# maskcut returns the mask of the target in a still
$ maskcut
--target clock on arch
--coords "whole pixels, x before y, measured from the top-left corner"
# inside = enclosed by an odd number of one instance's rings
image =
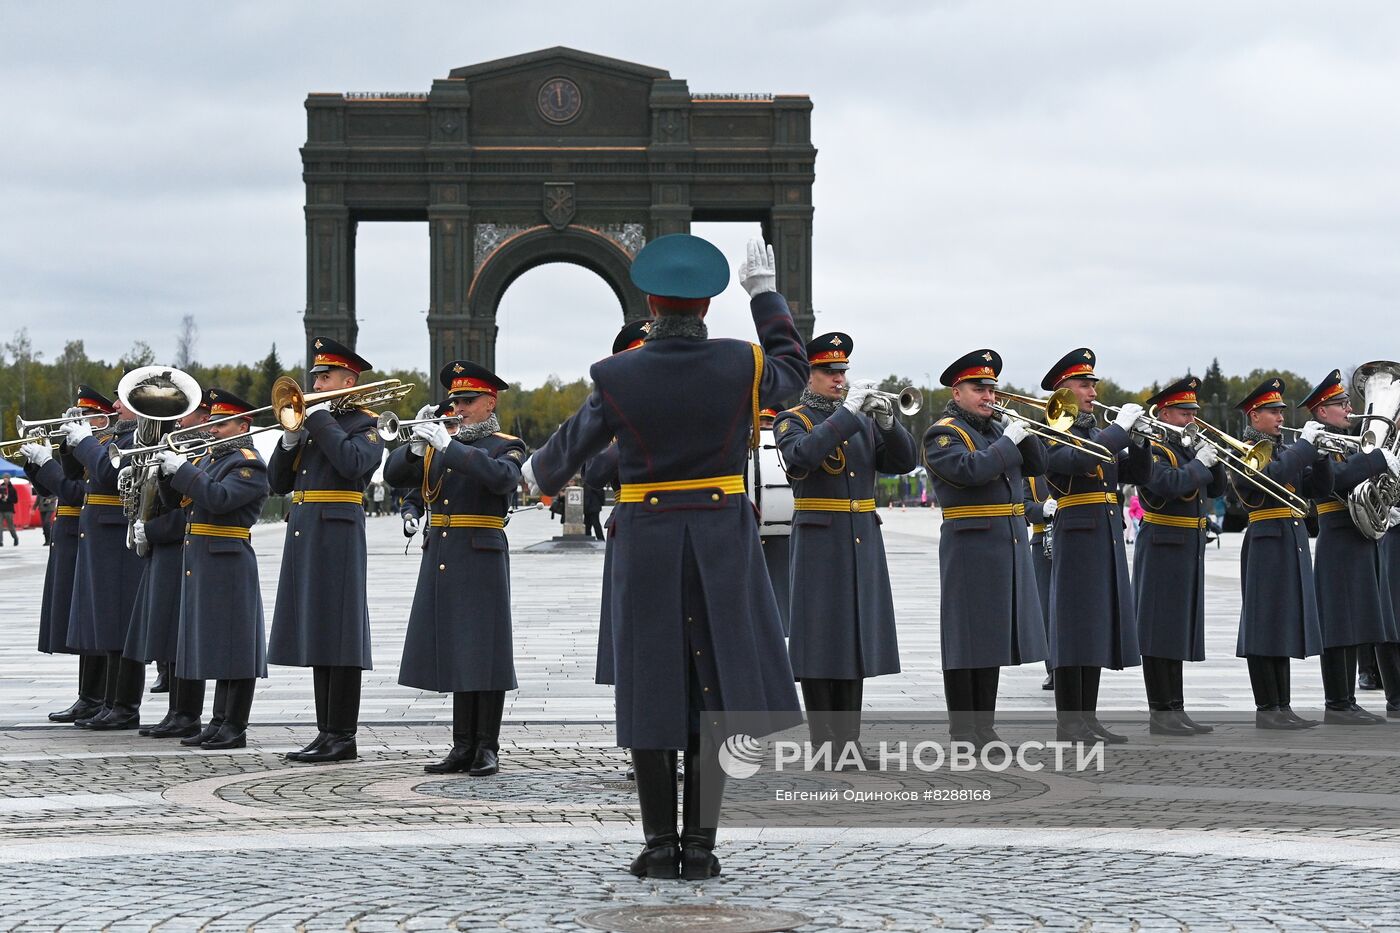
[[[549,79],[541,86],[537,96],[537,104],[540,114],[548,121],[555,124],[566,124],[577,117],[581,109],[582,97],[580,90],[575,82],[565,77],[557,76]]]

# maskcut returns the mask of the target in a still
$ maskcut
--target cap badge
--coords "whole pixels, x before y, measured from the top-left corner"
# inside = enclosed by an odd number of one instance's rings
[[[322,340],[318,338],[314,343],[314,347],[319,350],[323,348],[323,344]]]

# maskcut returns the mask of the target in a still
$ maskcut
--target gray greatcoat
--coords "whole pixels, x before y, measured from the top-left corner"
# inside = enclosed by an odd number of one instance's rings
[[[1318,654],[1322,647],[1307,528],[1301,519],[1290,516],[1251,521],[1246,530],[1241,553],[1242,604],[1236,656],[1292,657],[1301,659]],[[1278,445],[1265,473],[1272,479],[1310,497],[1321,498],[1330,494],[1335,480],[1330,459],[1320,458],[1312,444],[1301,440],[1290,445]],[[1279,502],[1231,473],[1231,483],[1240,501],[1251,511],[1280,508]]]
[[[1081,494],[1118,496],[1120,482],[1144,483],[1150,476],[1150,456],[1146,446],[1131,442],[1127,432],[1115,424],[1097,431],[1076,426],[1069,429],[1078,437],[1098,443],[1118,455],[1115,463],[1104,463],[1071,443],[1049,441],[1047,483],[1058,505],[1054,520],[1051,592],[1050,666],[1091,666],[1116,670],[1141,664],[1123,532],[1122,504],[1066,505],[1065,499]]]
[[[79,515],[57,514],[53,521],[40,612],[38,650],[45,653],[79,653],[66,645],[75,569],[80,539]],[[68,454],[66,447],[61,447],[52,458],[40,468],[26,463],[25,472],[38,491],[57,497],[60,508],[66,511],[81,507],[85,491],[81,465]]]
[[[1385,566],[1384,577],[1386,584],[1388,594],[1392,611],[1400,617],[1400,526],[1394,526],[1382,538],[1380,544],[1381,558]]]
[[[178,634],[183,567],[186,516],[183,508],[166,500],[157,505],[158,513],[145,523],[149,551],[139,585],[123,655],[129,659],[146,662],[155,661],[171,662],[175,659]]]
[[[367,558],[363,502],[295,502],[295,493],[306,490],[338,491],[361,496],[383,457],[383,448],[375,429],[375,418],[361,410],[333,412],[322,410],[308,415],[304,424],[309,436],[293,451],[278,445],[267,465],[271,490],[277,494],[294,493],[287,528],[268,653],[269,663],[296,666],[342,666],[372,669],[367,593]]]
[[[1030,527],[1030,549],[1047,641],[1048,648],[1050,603],[1049,598],[1052,568],[1051,559],[1045,552],[1045,537],[1049,526],[1044,511],[1044,501],[1049,498],[1048,487],[1043,477],[1026,477],[1024,481],[1024,504],[1026,511],[1025,517]],[[1053,532],[1051,532],[1051,541],[1053,549]]]
[[[1002,425],[992,422],[980,430],[963,418],[943,417],[928,428],[923,439],[924,457],[939,505],[944,512],[939,546],[941,658],[942,670],[997,667],[1044,660],[1047,648],[1036,578],[1028,548],[1026,523],[1022,515],[946,517],[947,510],[967,506],[1002,506],[1013,508],[1023,501],[1023,473],[1038,475],[1045,470],[1045,451],[1040,439],[1029,435],[1018,445],[1003,437]]]
[[[79,520],[79,542],[66,644],[82,653],[122,652],[145,562],[127,544],[128,520],[120,504],[101,504],[85,501]],[[107,447],[113,443],[123,448],[132,446],[134,425],[124,428],[120,434],[106,433],[83,439],[72,453],[85,469],[86,495],[117,496],[118,471],[108,459]]]
[[[856,679],[900,672],[893,600],[878,512],[794,509],[789,561],[790,629],[789,651],[795,678]],[[888,431],[880,431],[872,417],[852,412],[840,404],[831,414],[803,404],[780,413],[774,423],[774,435],[796,499],[826,499],[846,502],[873,499],[878,473],[907,473],[918,464],[913,437],[896,419]]]
[[[429,527],[408,623],[398,680],[403,685],[438,692],[514,690],[517,685],[513,663],[508,542],[501,528]],[[520,468],[529,450],[521,439],[502,434],[494,434],[468,442],[455,439],[442,451],[428,450],[426,459],[413,453],[407,444],[394,450],[385,467],[385,480],[396,486],[427,485],[431,495],[426,497],[434,520],[454,515],[504,518],[520,478]]]
[[[542,490],[557,493],[587,459],[617,439],[623,492],[635,487],[642,499],[622,502],[614,510],[610,533],[614,545],[610,593],[619,746],[646,749],[683,749],[698,726],[691,713],[700,708],[776,712],[775,728],[797,723],[798,702],[775,603],[759,546],[757,517],[741,486],[756,409],[797,394],[809,377],[806,355],[785,300],[774,292],[753,297],[751,308],[762,347],[760,372],[755,373],[755,346],[742,341],[681,336],[648,340],[642,347],[596,362],[590,371],[594,389],[588,400],[531,459]],[[740,491],[702,484],[691,490],[658,489],[648,484],[737,477]]]
[[[1322,647],[1329,648],[1400,641],[1400,631],[1390,593],[1389,571],[1380,551],[1380,543],[1359,533],[1346,508],[1336,511],[1320,512],[1318,516],[1319,531],[1314,554],[1314,571]],[[1377,450],[1345,457],[1333,456],[1334,496],[1318,501],[1318,505],[1328,502],[1344,503],[1348,494],[1366,479],[1389,472],[1383,453]]]
[[[612,624],[610,618],[611,586],[610,582],[613,559],[613,525],[616,512],[614,508],[604,526],[605,542],[598,642],[595,665],[595,683],[602,685],[611,685],[615,683]],[[614,442],[586,463],[584,470],[600,487],[610,486],[615,490],[620,488],[621,482],[618,474],[619,455],[617,446]]]
[[[243,446],[181,466],[171,479],[172,487],[187,498],[188,531],[184,539],[184,585],[180,608],[178,648],[174,675],[190,680],[235,680],[267,676],[264,616],[257,561],[249,538],[194,533],[204,524],[231,529],[249,529],[257,522],[268,495],[267,467],[255,449]]]
[[[1207,516],[1209,500],[1224,494],[1227,482],[1223,465],[1207,468],[1196,459],[1194,450],[1172,442],[1152,444],[1151,478],[1138,487],[1140,501],[1148,517],[1143,520],[1134,546],[1134,586],[1139,646],[1143,656],[1187,661],[1205,661],[1205,594],[1204,565],[1206,532],[1201,520]],[[1149,520],[1153,516],[1192,520],[1200,527],[1188,528]]]

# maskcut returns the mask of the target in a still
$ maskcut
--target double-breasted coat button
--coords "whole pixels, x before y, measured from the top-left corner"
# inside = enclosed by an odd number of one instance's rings
[[[719,501],[720,497],[721,496],[717,493],[713,493],[711,497],[712,501]]]
[[[440,564],[439,566],[439,570],[441,571],[445,571],[445,564]]]
[[[849,476],[851,477],[855,477],[856,475],[857,474],[853,471],[849,471]]]
[[[659,504],[659,497],[651,497],[648,501],[650,505],[655,505]]]
[[[301,531],[297,530],[293,532],[295,537],[299,537]]]
[[[188,577],[192,575],[192,571],[188,570],[186,570],[185,575]]]

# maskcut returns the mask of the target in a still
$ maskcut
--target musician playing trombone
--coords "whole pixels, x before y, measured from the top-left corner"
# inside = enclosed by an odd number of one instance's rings
[[[367,593],[367,560],[363,492],[384,456],[374,417],[362,409],[323,402],[308,407],[302,427],[284,431],[268,465],[271,490],[279,494],[293,494],[268,650],[269,663],[312,668],[318,733],[303,749],[287,754],[289,760],[305,762],[349,761],[357,757],[356,736],[362,670],[372,668]],[[325,336],[312,340],[314,392],[352,389],[371,364],[346,346]]]
[[[1261,729],[1296,730],[1319,724],[1296,715],[1291,709],[1290,658],[1308,658],[1321,652],[1321,640],[1308,534],[1301,511],[1290,506],[1233,467],[1229,475],[1236,495],[1250,513],[1241,555],[1242,604],[1236,656],[1246,657],[1256,705],[1256,726]],[[1281,435],[1285,381],[1271,377],[1257,386],[1234,407],[1244,412],[1249,422],[1242,440],[1251,445],[1267,440],[1274,454],[1260,470],[1270,483],[1282,484],[1287,493],[1325,499],[1335,485],[1331,462],[1311,443],[1324,428],[1318,421],[1308,421],[1295,444],[1286,444]]]
[[[834,763],[859,738],[864,678],[900,672],[893,600],[879,518],[875,513],[874,488],[878,473],[907,473],[917,464],[913,435],[897,421],[890,399],[873,395],[874,383],[846,383],[853,338],[842,332],[830,332],[808,341],[809,381],[796,406],[781,413],[774,421],[775,439],[793,488],[794,506],[790,560],[790,657],[794,676],[800,682],[814,747],[830,743]]]
[[[1096,715],[1101,670],[1138,666],[1140,657],[1123,533],[1123,517],[1118,495],[1119,482],[1142,483],[1150,478],[1151,459],[1145,443],[1132,437],[1144,409],[1136,403],[1123,404],[1106,428],[1097,429],[1094,413],[1097,396],[1096,353],[1084,346],[1069,352],[1052,366],[1040,384],[1044,390],[1069,390],[1078,404],[1078,415],[1069,431],[1079,442],[1049,440],[1047,483],[1056,502],[1051,590],[1050,651],[1057,715],[1057,737],[1065,741],[1123,743],[1128,739],[1105,728]]]
[[[508,544],[503,528],[512,494],[519,485],[527,448],[521,439],[502,433],[495,412],[499,392],[509,386],[487,368],[466,360],[448,362],[439,375],[458,422],[455,433],[440,420],[424,420],[412,427],[412,442],[393,451],[385,467],[385,480],[396,487],[418,486],[429,513],[429,527],[408,623],[398,680],[401,685],[453,695],[452,749],[442,761],[424,766],[428,773],[466,772],[477,778],[498,772],[499,736],[506,691],[517,689],[513,659]]]
[[[1214,727],[1196,722],[1184,711],[1183,662],[1205,660],[1205,545],[1208,501],[1225,493],[1227,480],[1216,449],[1203,439],[1191,444],[1184,430],[1196,420],[1198,379],[1192,375],[1173,382],[1147,401],[1154,420],[1165,426],[1150,442],[1152,459],[1149,479],[1139,485],[1139,496],[1144,508],[1142,526],[1135,545],[1133,575],[1137,629],[1150,715],[1149,731],[1155,734],[1184,736],[1212,732]]]
[[[994,725],[1000,667],[1043,660],[1048,653],[1036,578],[1028,546],[1021,478],[1044,473],[1045,451],[1041,440],[1030,432],[1027,417],[998,421],[993,407],[1002,361],[997,351],[981,348],[951,363],[939,379],[953,391],[944,415],[924,433],[922,444],[925,463],[942,509],[942,527],[939,547],[941,636],[941,656],[951,739],[979,747],[999,740]]]
[[[1330,454],[1334,479],[1332,494],[1315,500],[1319,531],[1316,543],[1314,578],[1322,643],[1320,660],[1325,699],[1324,724],[1371,725],[1384,723],[1385,719],[1360,708],[1355,699],[1358,649],[1377,645],[1380,675],[1390,705],[1400,705],[1400,666],[1395,659],[1395,643],[1400,641],[1400,629],[1381,570],[1379,542],[1360,532],[1348,512],[1346,497],[1355,487],[1371,477],[1389,473],[1400,474],[1400,458],[1383,447],[1364,452],[1358,449]],[[1323,425],[1342,434],[1352,433],[1352,407],[1339,370],[1332,370],[1301,404]]]

